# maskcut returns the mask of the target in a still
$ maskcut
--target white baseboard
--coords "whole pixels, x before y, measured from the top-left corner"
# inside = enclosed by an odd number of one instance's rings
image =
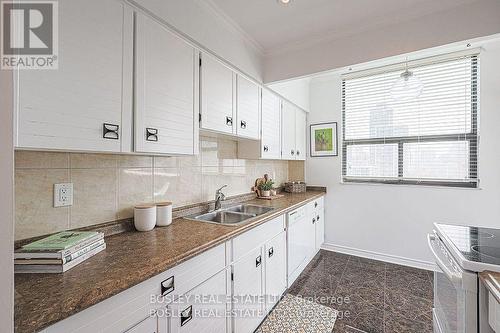
[[[386,254],[365,250],[348,247],[329,243],[324,243],[321,248],[325,250],[346,254],[355,256],[387,262],[421,269],[435,271],[439,271],[438,267],[433,262],[429,262],[392,255]]]

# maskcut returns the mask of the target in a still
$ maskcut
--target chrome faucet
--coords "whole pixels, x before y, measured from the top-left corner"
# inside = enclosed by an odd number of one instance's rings
[[[223,201],[225,200],[225,196],[223,192],[222,193],[222,189],[228,186],[227,184],[217,190],[215,194],[215,210],[217,210],[221,209],[221,201]]]

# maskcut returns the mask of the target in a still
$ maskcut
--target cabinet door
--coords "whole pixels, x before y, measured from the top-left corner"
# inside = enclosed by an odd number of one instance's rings
[[[124,19],[125,9],[121,1],[79,0],[59,1],[59,41],[58,70],[20,70],[18,80],[18,112],[16,121],[18,126],[16,147],[111,152],[121,151],[122,127],[122,95],[123,73],[128,70],[132,71],[132,66],[125,68],[124,57],[132,56],[132,48],[129,55],[124,53],[124,47],[132,38],[132,28],[129,35],[125,31],[125,22],[132,23]],[[104,138],[104,123],[110,132]],[[129,104],[123,103],[124,107]]]
[[[295,107],[291,104],[283,100],[282,113],[282,159],[289,160],[296,160],[296,140],[295,136],[296,126]]]
[[[265,244],[265,250],[266,264],[265,269],[266,311],[269,312],[279,300],[286,288],[287,282],[286,251],[286,233],[283,232]]]
[[[235,134],[233,127],[236,123],[233,110],[234,74],[232,70],[210,56],[203,54],[202,58],[200,79],[201,83],[200,100],[201,98],[201,128],[204,129],[229,134]]]
[[[316,235],[315,239],[316,251],[319,251],[321,247],[324,242],[325,236],[324,238],[325,232],[324,209],[324,208],[320,208],[316,210],[316,222],[315,227]]]
[[[262,248],[260,246],[232,265],[233,273],[233,296],[234,300],[233,305],[234,323],[233,321],[234,332],[241,333],[252,333],[257,328],[264,316],[264,305],[262,301],[263,291],[263,261]]]
[[[258,140],[260,136],[260,106],[260,88],[254,83],[239,75],[237,77],[237,121],[235,125],[237,136]]]
[[[222,333],[226,332],[226,299],[227,297],[226,270],[220,272],[208,280],[182,296],[172,304],[168,306],[170,315],[169,324],[170,328],[169,333],[197,333],[201,332],[212,333]]]
[[[306,151],[306,125],[307,127],[306,113],[300,109],[296,108],[295,110],[296,114],[295,128],[296,150],[296,160],[305,160],[307,152]]]
[[[267,159],[281,159],[281,101],[279,97],[266,89],[262,89],[262,116],[261,114],[262,119],[261,124],[262,128],[261,147],[261,157]]]
[[[195,106],[196,97],[195,57],[197,57],[194,48],[156,22],[142,14],[136,13],[136,60],[135,139],[135,148],[136,152],[180,154],[193,154],[197,152],[198,142],[198,110]]]

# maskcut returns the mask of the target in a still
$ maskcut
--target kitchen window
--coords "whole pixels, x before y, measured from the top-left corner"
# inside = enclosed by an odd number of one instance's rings
[[[344,182],[357,182],[434,185],[478,188],[478,113],[479,103],[478,96],[479,57],[477,51],[472,51],[431,58],[346,74],[342,78],[342,159],[342,174]]]

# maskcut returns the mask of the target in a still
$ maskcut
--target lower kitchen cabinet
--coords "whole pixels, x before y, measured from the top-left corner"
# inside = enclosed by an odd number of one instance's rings
[[[206,251],[143,282],[51,326],[43,330],[44,333],[64,333],[68,332],[89,333],[252,333],[277,303],[286,290],[303,270],[317,252],[324,239],[324,216],[323,199],[319,198],[288,213],[286,223],[284,215],[276,217],[241,234],[225,243]]]
[[[263,292],[264,292],[263,281],[264,276],[262,247],[258,247],[236,262],[232,265],[233,287],[233,313],[234,317],[233,326],[235,333],[251,333],[256,329],[262,320],[264,315],[264,311]]]
[[[285,291],[287,287],[286,247],[286,232],[283,232],[266,243],[265,248],[265,281],[266,313],[269,313],[279,300],[282,295]]]
[[[220,272],[192,290],[181,296],[168,306],[169,319],[168,320],[169,333],[197,333],[201,332],[208,333],[222,333],[227,332],[226,317],[227,295],[227,282],[226,280],[227,274],[225,270]]]
[[[308,213],[309,217],[314,225],[315,233],[315,253],[320,250],[321,247],[324,242],[325,227],[324,220],[324,198],[319,198],[308,204]]]

